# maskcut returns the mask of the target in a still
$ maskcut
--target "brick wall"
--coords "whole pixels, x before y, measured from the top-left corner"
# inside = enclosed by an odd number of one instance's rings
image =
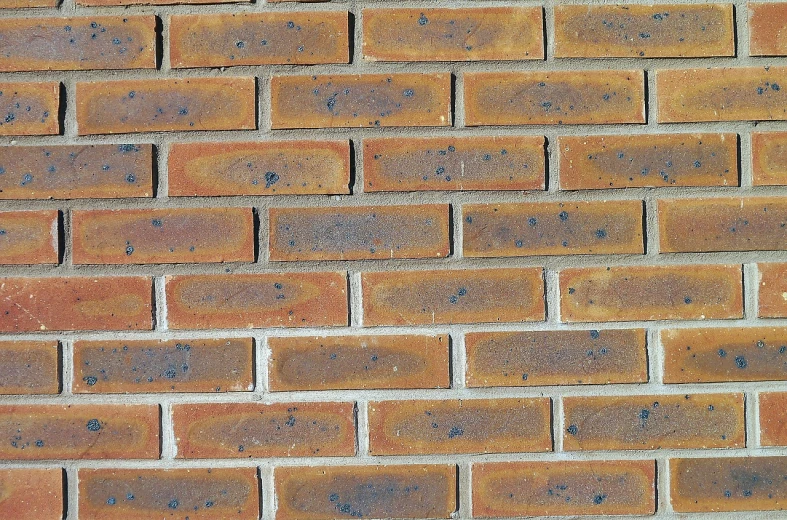
[[[787,109],[787,3],[686,2],[663,5],[511,1],[362,1],[234,3],[218,0],[15,0],[0,2],[0,519],[189,519],[476,518],[577,515],[681,517],[774,518],[787,501]]]

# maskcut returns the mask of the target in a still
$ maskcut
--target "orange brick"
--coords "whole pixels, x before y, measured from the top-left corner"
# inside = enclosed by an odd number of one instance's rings
[[[58,210],[45,210],[43,211],[14,211],[0,212],[0,264],[58,264]]]
[[[542,255],[597,254],[644,254],[643,227],[643,204],[641,200],[631,201],[564,202],[490,204],[465,204],[462,209],[463,221],[463,254],[468,257],[508,257]]]
[[[192,275],[170,276],[166,277],[166,292],[169,326],[174,329],[189,329],[285,327],[348,326],[347,278],[344,272],[323,273],[306,273],[214,275]]]
[[[787,499],[787,479],[783,478],[787,471],[787,457],[748,457],[670,459],[670,500],[674,510],[681,512],[752,511],[782,510]]]
[[[774,263],[758,264],[760,284],[759,293],[759,317],[766,318],[772,318],[787,317],[787,263],[782,264]]]
[[[598,515],[650,515],[656,512],[655,487],[655,462],[651,460],[643,461],[615,461],[511,462],[473,464],[473,516],[482,518],[499,517]]]
[[[271,391],[323,390],[344,389],[383,389],[446,388],[450,387],[448,336],[383,335],[365,336],[290,337],[268,338],[268,345],[270,350],[268,383]]]
[[[170,196],[210,196],[304,194],[349,194],[350,174],[350,150],[348,141],[275,141],[271,142],[227,143],[174,143],[170,145],[168,179]]]
[[[259,515],[259,484],[256,468],[193,468],[168,470],[162,469],[78,469],[80,517],[89,520],[158,520],[164,517],[184,514],[193,519],[231,518],[242,520],[256,520]]]
[[[396,138],[370,138],[363,141],[364,190],[368,192],[385,191],[507,190],[543,190],[545,186],[545,142],[542,136],[480,136],[476,137]]]
[[[762,445],[767,446],[787,446],[787,394],[780,392],[765,392],[759,394],[759,410],[760,440]]]
[[[663,70],[656,71],[656,87],[658,98],[658,122],[677,122],[731,121],[744,120],[787,120],[787,67],[750,67],[748,68],[726,68]]]
[[[60,388],[59,375],[59,349],[57,341],[5,341],[0,343],[0,395],[9,394],[57,394]],[[0,501],[0,511],[2,511],[2,501]]]
[[[0,146],[0,199],[64,199],[150,197],[153,192],[152,180],[153,152],[151,145],[120,144],[115,145],[33,146]]]
[[[47,7],[52,8],[57,7],[59,0],[0,0],[0,9],[38,8],[43,8]]]
[[[696,383],[717,382],[787,380],[783,367],[787,359],[787,329],[779,328],[741,328],[681,329],[665,330],[661,332],[661,340],[664,350],[664,383]]]
[[[103,82],[78,82],[76,88],[76,111],[79,135],[186,130],[240,130],[256,128],[256,94],[255,79],[251,77],[216,77],[204,78],[130,80]]]
[[[696,394],[692,395],[664,395],[584,397],[564,397],[564,449],[568,451],[581,450],[613,450],[679,448],[732,448],[745,447],[744,394]]]
[[[19,277],[15,278],[0,278],[0,332],[28,332],[52,330],[152,330],[152,280],[148,277],[48,277],[32,278]]]
[[[504,386],[511,387],[558,385],[624,383],[644,383],[648,381],[647,358],[644,329],[622,330],[494,332],[468,333],[465,338],[467,362],[467,386],[474,387]]]
[[[299,64],[349,63],[348,13],[336,11],[316,12],[281,12],[181,15],[172,15],[170,19],[170,60],[174,68],[235,66],[236,65]]]
[[[299,128],[345,127],[436,126],[451,126],[451,75],[446,73],[402,73],[389,75],[381,74],[306,76],[274,76],[271,81],[271,107],[272,127],[276,129]]]
[[[787,132],[753,132],[751,135],[753,178],[754,185],[787,185]]]
[[[76,0],[77,6],[95,6],[99,7],[108,6],[122,6],[145,5],[170,5],[183,4],[187,5],[204,4],[226,4],[230,3],[247,4],[252,0]]]
[[[53,135],[60,134],[59,111],[60,84],[56,82],[35,83],[29,82],[25,83],[19,82],[14,83],[2,82],[0,86],[0,136],[23,135]]]
[[[641,134],[636,135],[578,136],[562,136],[557,139],[560,156],[560,189],[567,190],[602,189],[643,187],[688,186],[739,186],[737,134]]]
[[[544,53],[542,8],[538,7],[482,7],[457,9],[436,8],[404,9],[363,9],[363,54],[366,59],[386,61],[455,61],[543,59]]]
[[[665,265],[661,266],[640,266],[571,268],[562,270],[560,274],[561,314],[563,320],[569,322],[665,320],[670,319],[727,319],[743,317],[742,289],[742,272],[740,265]]]
[[[250,338],[232,339],[205,339],[115,341],[76,341],[73,346],[74,354],[73,393],[120,393],[249,391],[253,389],[252,356],[253,344]]]
[[[457,510],[456,465],[388,465],[384,466],[280,467],[275,469],[274,478],[278,509],[276,513],[276,520],[327,520],[338,517],[383,518],[449,518]]]
[[[448,205],[429,205],[295,208],[270,208],[269,213],[269,239],[270,259],[274,261],[384,259],[403,258],[426,258],[447,257],[450,252],[451,237],[449,228],[450,210]]]
[[[733,10],[732,4],[706,4],[696,5],[555,5],[555,57],[568,57],[602,58],[607,57],[692,57],[735,56],[735,36]]]
[[[132,69],[156,68],[156,49],[155,16],[144,16],[109,16],[66,18],[9,18],[0,20],[0,32],[4,37],[0,50],[0,72],[51,70]]]
[[[637,70],[605,70],[601,71],[501,72],[468,72],[464,74],[465,121],[467,126],[549,124],[589,124],[646,123],[645,108],[644,73]]]
[[[157,459],[159,455],[159,429],[160,413],[158,405],[97,405],[93,404],[71,405],[24,405],[0,405],[0,435],[9,441],[0,444],[0,459],[12,460],[95,459]]]
[[[787,56],[787,9],[787,5],[780,3],[750,2],[747,6],[749,15],[750,56]]]
[[[401,455],[479,453],[538,452],[552,451],[551,424],[551,402],[549,398],[530,399],[491,399],[388,401],[370,402],[368,406],[370,443],[369,452],[373,455]]]
[[[238,262],[252,262],[254,258],[254,244],[255,232],[251,208],[175,208],[169,209],[107,210],[78,210],[72,212],[73,260],[75,264],[126,264],[157,263]]]
[[[320,402],[316,403],[279,403],[273,404],[241,403],[225,404],[219,403],[174,405],[173,410],[174,431],[180,458],[245,458],[274,457],[337,456],[351,456],[355,454],[355,431],[353,403]]]
[[[8,469],[0,470],[0,501],[0,518],[16,519],[31,518],[38,520],[61,520],[63,516],[63,506],[64,502],[63,489],[63,470],[59,468],[47,469]]]
[[[540,321],[545,318],[543,273],[541,268],[479,269],[430,271],[365,272],[361,274],[363,298],[364,325],[417,325],[485,322],[513,322]]]

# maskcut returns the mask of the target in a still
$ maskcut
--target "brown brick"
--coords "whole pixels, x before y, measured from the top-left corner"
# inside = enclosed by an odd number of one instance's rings
[[[354,389],[385,389],[446,388],[450,387],[449,360],[449,339],[447,335],[427,336],[401,335],[291,337],[269,338],[268,343],[271,352],[269,360],[269,388],[274,391]]]
[[[569,322],[666,320],[671,319],[727,319],[743,317],[742,287],[742,272],[740,265],[664,265],[660,266],[639,266],[572,268],[562,270],[560,274],[561,314],[563,320]]]
[[[271,81],[271,107],[272,127],[276,129],[297,128],[419,126],[451,126],[451,75],[446,73],[401,73],[388,75],[382,74],[304,76],[274,76]]]
[[[479,269],[430,271],[365,272],[361,274],[363,298],[364,325],[414,325],[489,322],[513,322],[540,321],[545,318],[543,274],[541,268]]]
[[[270,142],[228,143],[175,143],[170,146],[168,177],[170,196],[208,196],[306,194],[349,194],[350,174],[350,150],[348,141],[274,141]]]
[[[174,431],[177,442],[178,458],[234,458],[332,456],[351,456],[355,454],[355,432],[353,403],[320,402],[316,403],[277,403],[273,404],[241,403],[224,404],[220,403],[174,405],[173,410]]]
[[[242,520],[256,520],[259,516],[259,485],[256,468],[193,468],[183,469],[79,469],[79,517],[89,520],[155,520],[176,515],[181,519],[183,514],[194,520],[201,519],[230,518]]]
[[[750,67],[748,68],[726,68],[663,70],[656,71],[656,86],[658,98],[658,121],[663,123],[678,122],[726,121],[749,120],[787,120],[787,67]]]
[[[385,61],[455,61],[543,59],[544,53],[542,8],[538,7],[479,7],[458,9],[435,8],[403,9],[363,9],[363,54],[366,59]]]
[[[753,132],[751,136],[753,177],[753,185],[787,185],[787,132]]]
[[[36,8],[43,8],[48,7],[52,8],[57,7],[59,0],[0,0],[0,9]]]
[[[9,394],[57,394],[59,390],[59,349],[57,341],[2,341],[0,345],[0,395]],[[0,511],[3,503],[0,499]]]
[[[759,394],[759,409],[760,441],[763,446],[787,446],[787,394],[780,392],[764,392]]]
[[[253,389],[252,360],[253,343],[250,338],[232,339],[196,339],[117,341],[76,341],[73,346],[74,354],[73,393],[121,393],[249,391]]]
[[[551,402],[549,398],[530,399],[490,399],[387,401],[369,402],[369,417],[370,455],[400,455],[478,453],[537,452],[552,451],[551,424]]]
[[[170,21],[170,60],[174,68],[205,67],[216,67],[242,65],[349,63],[348,15],[346,11],[323,11],[319,12],[281,12],[181,15],[172,15]]]
[[[643,227],[643,204],[641,200],[630,201],[562,202],[488,204],[467,204],[462,207],[463,224],[463,252],[465,257],[508,257],[542,255],[597,254],[644,254]]]
[[[768,318],[772,318],[787,317],[787,263],[765,263],[763,264],[758,264],[760,284],[759,293],[759,317]]]
[[[115,145],[19,146],[0,146],[0,199],[64,199],[150,197],[153,192],[152,180],[153,154],[152,146],[148,144],[122,144]]]
[[[49,468],[47,469],[0,469],[0,518],[14,519],[31,518],[38,520],[62,520],[64,505],[63,486],[63,471],[59,468]]]
[[[473,516],[483,518],[494,517],[600,515],[650,515],[656,512],[655,487],[655,461],[615,461],[510,462],[473,464]]]
[[[278,508],[276,512],[276,520],[328,520],[339,517],[380,518],[449,518],[457,510],[456,465],[388,465],[382,466],[301,467],[281,467],[275,469],[274,477]]]
[[[691,395],[647,395],[641,396],[567,397],[563,398],[565,430],[563,434],[565,450],[607,450],[685,448],[732,448],[745,446],[744,394],[695,394]]]
[[[468,333],[465,338],[467,361],[467,385],[471,387],[506,386],[510,387],[529,386],[620,383],[644,383],[648,381],[647,358],[644,329],[624,330],[494,332]]]
[[[782,3],[749,2],[747,6],[749,15],[750,56],[787,56],[787,40],[784,36],[787,32],[787,5]]]
[[[0,44],[0,72],[51,70],[134,69],[156,68],[156,49],[155,16],[143,16],[99,16],[71,18],[7,18],[0,21],[0,32],[4,37]]]
[[[186,130],[240,130],[256,128],[256,94],[255,79],[251,77],[216,77],[210,78],[157,79],[98,82],[78,82],[76,88],[76,111],[79,135]]]
[[[556,5],[555,10],[555,57],[568,57],[602,58],[607,57],[692,57],[735,56],[735,34],[732,4],[665,5]]]
[[[405,258],[436,258],[449,256],[451,236],[449,228],[450,212],[449,206],[444,204],[425,205],[297,208],[270,208],[269,213],[269,241],[270,259],[274,261],[382,259]]]
[[[642,187],[691,186],[739,186],[737,134],[640,134],[635,135],[579,136],[562,136],[557,139],[560,156],[560,188],[564,190],[602,189]]]
[[[11,83],[3,81],[0,85],[0,136],[25,135],[54,135],[60,132],[59,114],[59,95],[60,84],[56,82],[35,83],[29,82],[24,83],[20,82]]]
[[[645,123],[644,73],[637,70],[605,70],[601,71],[501,72],[468,72],[464,74],[465,117],[467,126],[549,124],[588,124]]]
[[[148,277],[19,277],[15,278],[0,278],[0,332],[28,332],[52,330],[152,330],[152,280]]]
[[[91,459],[157,459],[159,455],[159,426],[160,414],[158,405],[37,405],[0,405],[0,436],[8,441],[0,444],[0,459],[15,460]]]
[[[542,136],[479,136],[471,137],[368,138],[363,141],[364,190],[368,192],[385,191],[507,190],[545,190],[545,142]]]
[[[0,212],[0,264],[58,264],[58,210],[44,210],[42,211],[8,211]]]
[[[252,0],[76,0],[77,6],[95,6],[99,7],[108,6],[122,6],[145,5],[167,5],[184,4],[188,5],[205,4],[227,4],[232,3],[243,4],[247,4]]]

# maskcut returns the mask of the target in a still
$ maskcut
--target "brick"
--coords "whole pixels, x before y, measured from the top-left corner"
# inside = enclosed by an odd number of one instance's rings
[[[658,122],[666,123],[675,122],[734,121],[743,120],[787,120],[787,67],[732,68],[660,70],[656,72],[656,87],[658,99]]]
[[[392,272],[361,272],[364,326],[386,325],[418,325],[486,322],[517,322],[540,321],[545,319],[543,273],[541,268],[513,268],[509,269],[488,269]]]
[[[107,459],[157,459],[159,455],[159,427],[160,413],[158,405],[36,405],[0,405],[0,436],[11,441],[0,444],[0,460],[49,460],[64,459],[68,460]]]
[[[759,409],[760,443],[764,446],[783,446],[787,445],[787,394],[780,392],[764,392],[759,394]]]
[[[480,453],[541,452],[552,451],[551,424],[551,402],[549,398],[529,399],[491,399],[387,401],[370,402],[368,406],[369,434],[370,439],[369,454],[374,455],[402,455]]]
[[[428,336],[422,335],[365,335],[356,336],[290,337],[268,338],[268,346],[270,350],[268,384],[271,391],[363,389],[393,389],[450,388],[449,359],[449,338],[445,335]]]
[[[164,392],[213,392],[248,391],[253,389],[253,344],[250,338],[232,339],[196,339],[117,341],[75,341],[73,347],[74,355],[73,393],[141,393]]]
[[[651,460],[639,461],[615,461],[510,462],[473,464],[473,515],[480,518],[526,516],[621,515],[650,515],[656,512],[655,487],[655,462]]]
[[[155,16],[108,16],[65,18],[7,18],[0,21],[0,32],[4,35],[0,45],[0,71],[7,72],[49,70],[141,69],[156,68],[156,49]]]
[[[425,205],[298,208],[270,208],[269,213],[269,243],[270,259],[274,261],[384,259],[403,258],[434,258],[447,257],[450,252],[451,235],[449,230],[450,210],[447,204]]]
[[[570,190],[630,188],[638,187],[739,186],[737,134],[640,134],[635,135],[579,136],[560,136],[558,140],[560,175],[560,190]]]
[[[153,150],[150,144],[122,144],[118,145],[13,146],[0,146],[0,199],[66,199],[151,197],[153,193]]]
[[[727,394],[659,395],[585,397],[565,397],[563,401],[565,430],[563,434],[564,450],[615,450],[685,448],[732,448],[745,447],[744,394]]]
[[[751,136],[753,181],[753,185],[787,185],[787,132],[752,132]]]
[[[34,518],[38,520],[61,520],[64,512],[63,475],[63,470],[59,468],[49,468],[45,469],[0,469],[0,518]]]
[[[781,328],[748,327],[742,328],[681,329],[663,330],[660,338],[664,349],[664,383],[699,383],[745,381],[787,380],[783,366],[787,359],[787,329]]]
[[[646,123],[645,108],[644,73],[638,70],[605,70],[601,71],[501,72],[468,72],[464,74],[465,125],[470,126],[506,125]]]
[[[571,322],[616,321],[730,319],[743,317],[742,288],[742,272],[740,265],[663,265],[654,266],[597,267],[564,269],[560,273],[561,314],[563,321]]]
[[[169,196],[203,196],[319,194],[350,194],[350,149],[348,141],[287,141],[228,143],[174,143],[170,145],[168,177]]]
[[[275,518],[279,520],[328,520],[339,517],[380,518],[449,518],[457,510],[456,465],[416,465],[409,465],[318,467],[280,467],[275,469],[274,478],[278,509]]]
[[[156,263],[249,262],[254,260],[255,248],[254,244],[255,232],[251,208],[174,208],[170,209],[108,210],[77,210],[72,212],[73,260],[74,264],[133,264]]]
[[[58,4],[58,0],[0,0],[0,9],[9,9],[32,8],[55,8]]]
[[[485,204],[467,204],[462,207],[463,225],[463,254],[467,257],[511,257],[541,255],[600,254],[644,254],[643,225],[643,204],[641,200],[630,201],[564,202]]]
[[[152,280],[148,277],[7,277],[0,279],[0,332],[28,332],[54,330],[70,331],[75,330],[152,330]]]
[[[281,273],[218,275],[183,275],[166,277],[166,294],[169,326],[173,329],[188,329],[340,326],[348,326],[348,303],[346,274],[342,272],[321,273]]]
[[[680,512],[699,512],[767,510],[783,510],[787,494],[787,457],[769,457],[756,456],[750,457],[700,458],[670,459],[670,499],[673,509]]]
[[[260,508],[258,494],[259,485],[256,468],[193,468],[185,469],[78,469],[80,517],[89,520],[125,520],[131,518],[138,520],[156,520],[166,517],[186,514],[190,519],[234,518],[242,520],[257,520]]]
[[[610,57],[694,57],[735,56],[735,35],[733,9],[733,4],[661,5],[556,5],[555,10],[555,57],[601,58]]]
[[[760,285],[759,292],[759,317],[764,318],[772,318],[787,317],[787,264],[769,263],[758,264]]]
[[[59,240],[58,210],[44,210],[42,211],[8,211],[0,212],[0,264],[58,264],[58,246]]]
[[[98,7],[109,6],[123,6],[146,5],[170,5],[183,4],[188,5],[211,4],[227,4],[231,3],[242,4],[247,4],[252,0],[76,0],[77,6],[94,6]]]
[[[780,3],[749,2],[747,6],[749,17],[750,56],[787,56],[787,12],[787,5]]]
[[[13,394],[58,394],[60,389],[59,374],[59,349],[57,341],[2,341],[0,345],[0,395]],[[2,501],[0,501],[0,512],[2,509]]]
[[[220,403],[174,405],[173,410],[174,431],[177,444],[177,456],[181,458],[240,458],[330,456],[351,456],[355,454],[355,431],[353,403],[320,402],[316,403],[277,403],[273,404],[241,403],[224,404]]]
[[[545,190],[545,142],[542,136],[479,136],[471,137],[368,138],[363,141],[364,190],[368,192],[388,191],[516,190]]]
[[[55,135],[60,133],[59,111],[60,84],[56,82],[35,83],[31,82],[1,82],[0,87],[0,136],[25,135]]]
[[[271,113],[273,129],[341,127],[440,126],[451,126],[451,75],[447,73],[402,73],[389,75],[383,74],[303,76],[273,76],[271,83]]]
[[[365,59],[385,61],[455,61],[543,59],[544,53],[542,8],[538,7],[483,7],[456,9],[437,8],[403,9],[363,9],[363,54]]]
[[[78,82],[76,86],[76,113],[79,135],[188,130],[243,130],[256,128],[256,94],[255,79],[251,77],[206,77],[202,78],[132,80],[101,82]]]
[[[496,386],[513,387],[559,385],[625,383],[647,383],[648,377],[645,332],[642,328],[626,330],[491,332],[468,333],[465,337],[467,363],[466,380],[468,387],[485,387]]]

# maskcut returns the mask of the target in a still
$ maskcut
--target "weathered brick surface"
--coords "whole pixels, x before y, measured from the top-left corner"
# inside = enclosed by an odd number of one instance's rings
[[[58,264],[59,239],[58,232],[58,211],[16,211],[0,212],[0,264]]]
[[[769,392],[759,394],[759,420],[761,437],[760,438],[760,443],[766,446],[787,446],[787,394],[780,392]]]
[[[765,318],[772,318],[787,317],[787,264],[773,263],[758,264],[760,285],[759,290],[759,316]]]
[[[753,184],[758,185],[787,185],[787,132],[753,132],[751,136],[752,142],[752,154]]]
[[[0,82],[0,136],[54,135],[60,133],[60,124],[58,116],[58,112],[60,105],[60,84],[56,82],[35,83],[31,82]]]
[[[750,55],[755,56],[787,56],[787,40],[784,35],[787,34],[787,5],[782,3],[760,2],[748,2],[749,19]]]
[[[7,518],[19,518],[32,517],[42,520],[61,520],[63,516],[63,471],[59,468],[50,468],[46,469],[0,469],[0,517]]]
[[[0,3],[0,9],[12,9],[35,8],[56,7],[58,0],[3,0]]]
[[[0,394],[56,394],[59,390],[59,347],[56,341],[2,341],[0,345]]]

